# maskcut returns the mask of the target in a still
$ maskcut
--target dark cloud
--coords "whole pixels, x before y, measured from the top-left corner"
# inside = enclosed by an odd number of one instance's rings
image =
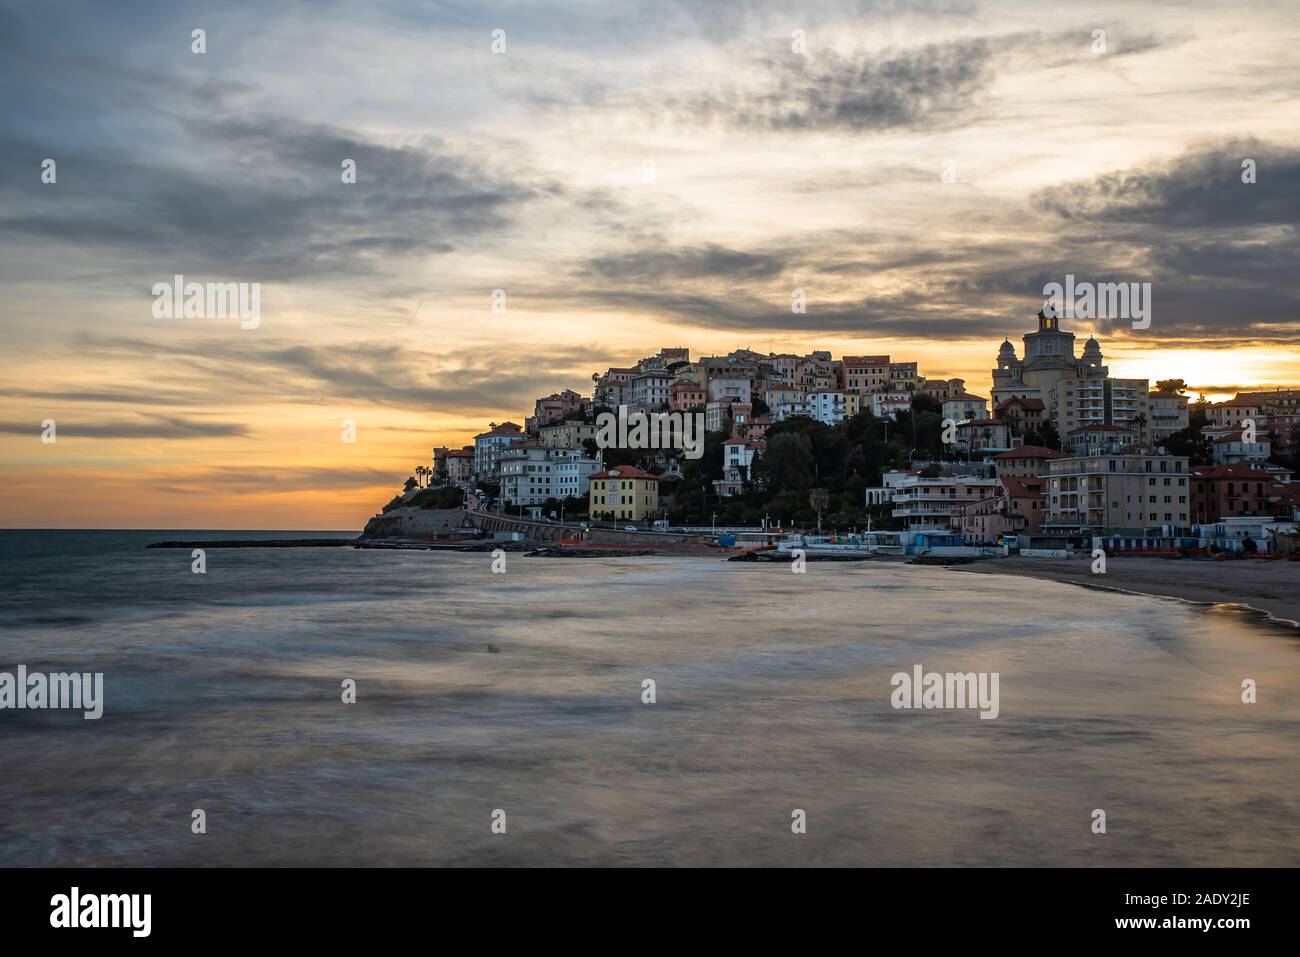
[[[114,258],[126,257],[161,274],[175,270],[267,280],[353,276],[387,268],[387,259],[441,254],[506,229],[528,204],[563,191],[556,184],[528,182],[495,168],[487,157],[460,153],[435,140],[417,146],[389,147],[337,129],[303,125],[282,117],[264,116],[248,118],[179,119],[182,143],[208,160],[199,166],[155,160],[143,150],[125,156],[106,143],[59,157],[59,182],[51,189],[31,173],[48,153],[34,144],[0,137],[0,166],[7,174],[0,195],[10,210],[0,218],[0,235],[15,243],[43,242],[59,247],[97,251]],[[357,183],[341,183],[341,163],[348,158],[357,164]]]
[[[186,439],[239,436],[248,435],[248,426],[238,423],[209,422],[170,416],[142,416],[138,419],[114,421],[90,421],[61,416],[56,419],[57,438],[138,439]],[[39,423],[22,423],[9,421],[0,423],[0,432],[16,435],[37,436],[43,431]]]
[[[1144,225],[1184,230],[1208,227],[1260,227],[1280,225],[1294,229],[1300,220],[1300,151],[1251,139],[1225,142],[1190,150],[1173,160],[1140,168],[1112,172],[1093,179],[1068,183],[1038,191],[1031,200],[1039,209],[1071,222]],[[1242,181],[1244,160],[1256,161],[1256,183],[1249,184]]]
[[[74,338],[79,353],[88,359],[131,358],[137,361],[157,361],[161,370],[194,369],[208,381],[223,383],[227,392],[238,392],[241,401],[319,404],[349,401],[417,411],[456,410],[463,413],[496,414],[506,410],[530,409],[535,397],[568,387],[607,358],[603,353],[581,347],[529,348],[525,351],[435,350],[383,342],[361,341],[327,345],[303,345],[268,339],[252,347],[220,341],[155,342],[83,332]]]
[[[785,269],[786,261],[776,254],[744,252],[712,244],[671,248],[655,248],[612,256],[597,257],[587,261],[584,273],[608,279],[657,281],[666,280],[689,280],[707,278],[725,278],[739,281],[765,279],[778,275]]]
[[[654,108],[691,122],[770,130],[839,129],[855,132],[920,125],[965,108],[976,92],[987,86],[993,75],[993,53],[988,40],[975,39],[878,54],[864,51],[843,55],[827,47],[808,57],[792,53],[755,60],[763,75],[753,88],[718,89],[695,96],[662,99]]]

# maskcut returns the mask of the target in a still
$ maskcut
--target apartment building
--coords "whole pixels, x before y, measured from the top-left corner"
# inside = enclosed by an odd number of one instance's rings
[[[535,400],[534,414],[525,420],[525,431],[535,435],[541,427],[563,420],[566,415],[581,413],[583,406],[583,399],[578,393],[567,389]]]
[[[595,520],[629,521],[638,522],[656,519],[659,515],[658,494],[659,476],[631,466],[621,466],[594,473],[589,478],[589,515]]]
[[[1019,477],[1042,477],[1048,472],[1047,463],[1053,460],[1068,457],[1063,453],[1049,448],[1037,446],[1022,446],[993,456],[996,473],[999,478],[1006,476]]]
[[[699,383],[692,379],[679,379],[669,387],[669,404],[672,410],[679,411],[686,411],[696,406],[703,406],[707,401],[707,392]]]
[[[595,439],[600,429],[595,423],[569,421],[543,427],[538,431],[538,440],[541,445],[552,448],[582,449],[587,439]]]
[[[631,377],[627,392],[628,400],[626,404],[630,410],[641,411],[658,411],[669,407],[670,389],[674,381],[674,376],[667,368],[657,367],[642,370]]]
[[[461,483],[469,481],[474,472],[475,450],[473,446],[466,446],[462,449],[449,451],[446,456],[446,474],[448,481],[455,483]]]
[[[908,531],[960,531],[963,507],[976,501],[994,497],[1000,487],[997,479],[962,476],[954,476],[927,478],[917,474],[909,474],[899,481],[892,494],[892,516],[905,520]]]
[[[1153,391],[1148,394],[1149,406],[1149,432],[1151,441],[1157,444],[1161,443],[1171,435],[1189,428],[1188,397],[1175,392],[1161,391]]]
[[[1045,479],[1033,477],[1002,476],[998,478],[999,487],[995,496],[968,502],[961,508],[961,531],[966,541],[973,544],[995,544],[1006,534],[1031,534],[1039,531],[1046,511]]]
[[[587,497],[589,476],[602,467],[600,458],[589,458],[582,449],[545,447],[540,445],[518,445],[500,452],[499,460],[501,497],[505,502],[516,505],[531,505],[544,503],[548,498]]]
[[[965,393],[965,380],[960,378],[945,379],[921,379],[916,390],[933,396],[941,402],[945,402],[955,395]]]
[[[889,391],[896,392],[910,393],[915,391],[919,382],[918,363],[914,361],[910,362],[889,362]]]
[[[1045,402],[1038,398],[1015,396],[1003,400],[996,406],[995,417],[1007,422],[1013,434],[1022,436],[1028,432],[1040,432],[1044,425],[1046,410]]]
[[[1171,525],[1182,528],[1190,524],[1190,495],[1188,461],[1187,457],[1126,453],[1110,455],[1073,456],[1049,461],[1047,474],[1048,514],[1042,530],[1072,534],[1086,529],[1096,533],[1111,530],[1136,530]]]
[[[877,355],[875,356],[844,356],[841,362],[841,376],[840,385],[844,391],[862,395],[888,391],[891,375],[891,364],[889,355]]]
[[[1098,377],[1081,379],[1063,379],[1055,383],[1052,401],[1053,418],[1058,434],[1064,437],[1078,429],[1097,424],[1117,425],[1132,428],[1137,442],[1144,443],[1151,441],[1150,425],[1151,421],[1149,380]]]
[[[1267,432],[1261,428],[1249,441],[1244,431],[1236,430],[1215,436],[1212,440],[1214,465],[1226,465],[1248,462],[1263,463],[1267,462],[1272,452],[1272,444]]]
[[[597,373],[593,374],[593,404],[614,408],[629,401],[630,380],[639,370],[635,368],[619,368],[611,367],[604,374]]]
[[[481,481],[495,479],[498,474],[498,460],[500,453],[510,446],[526,441],[529,437],[517,423],[505,422],[500,424],[490,423],[489,431],[475,435],[475,450],[474,473]]]
[[[969,419],[984,419],[988,417],[987,399],[964,391],[960,391],[952,394],[943,401],[942,414],[945,419],[951,419],[958,422]]]
[[[887,392],[885,393],[874,393],[869,396],[870,403],[869,408],[872,414],[878,418],[884,418],[893,420],[899,411],[910,411],[912,396],[911,392]]]
[[[1245,420],[1250,419],[1255,421],[1258,427],[1262,427],[1263,408],[1258,400],[1240,397],[1225,402],[1211,404],[1206,410],[1208,422],[1214,426],[1225,427],[1241,427]]]
[[[846,405],[844,392],[837,389],[816,389],[807,393],[806,401],[811,417],[828,425],[833,425],[846,419]]]
[[[1280,485],[1270,472],[1249,464],[1212,465],[1191,467],[1191,523],[1196,524],[1208,524],[1218,522],[1225,518],[1241,516],[1265,516],[1270,514],[1275,491]]]

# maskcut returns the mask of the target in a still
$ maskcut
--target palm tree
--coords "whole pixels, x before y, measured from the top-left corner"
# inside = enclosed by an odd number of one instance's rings
[[[1147,417],[1145,413],[1140,413],[1134,418],[1138,428],[1138,440],[1139,444],[1143,444],[1146,422],[1147,424]]]
[[[829,503],[829,494],[827,490],[823,488],[815,488],[810,490],[809,501],[810,507],[817,512],[817,530],[819,535],[821,533],[822,513],[827,507]]]

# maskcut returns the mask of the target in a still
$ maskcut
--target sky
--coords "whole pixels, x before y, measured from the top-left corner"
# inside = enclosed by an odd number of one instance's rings
[[[1066,320],[1080,341],[1095,333],[1114,376],[1183,379],[1210,398],[1300,381],[1300,56],[1300,7],[1290,1],[1068,3],[917,0],[694,2],[0,3],[0,527],[359,529],[436,445],[462,446],[491,422],[524,420],[535,397],[568,387],[589,394],[592,373],[679,345],[699,356],[734,350],[889,354],[987,396],[998,345],[1032,330],[1049,281],[1151,282],[1152,323],[1143,331],[1122,320]],[[159,317],[154,288],[179,273],[186,281],[260,284],[260,314],[254,329],[233,315]],[[806,296],[806,313],[791,311],[794,289]]]

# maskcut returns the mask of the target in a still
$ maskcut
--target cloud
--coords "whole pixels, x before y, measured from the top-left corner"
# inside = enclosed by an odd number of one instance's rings
[[[1197,146],[1166,162],[1112,172],[1087,180],[1072,182],[1037,191],[1030,200],[1040,209],[1070,223],[1155,225],[1165,229],[1285,226],[1294,229],[1300,220],[1300,150],[1249,138]],[[1244,160],[1253,160],[1256,166],[1256,183],[1242,182]]]
[[[130,439],[192,439],[218,437],[240,437],[248,434],[248,426],[239,423],[209,422],[170,416],[142,416],[137,420],[110,420],[88,421],[70,417],[60,417],[55,420],[58,438]],[[24,436],[39,435],[41,428],[39,423],[10,422],[0,422],[0,433]]]

